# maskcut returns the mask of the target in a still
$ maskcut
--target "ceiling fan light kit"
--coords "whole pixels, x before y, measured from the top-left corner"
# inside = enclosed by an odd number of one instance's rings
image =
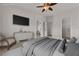
[[[43,8],[42,11],[43,12],[48,10],[53,11],[52,6],[56,5],[58,3],[45,3],[41,6],[37,6],[37,8]]]

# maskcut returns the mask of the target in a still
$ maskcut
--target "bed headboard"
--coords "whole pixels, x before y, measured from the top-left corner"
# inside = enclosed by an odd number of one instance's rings
[[[34,33],[29,31],[28,32],[26,31],[22,32],[14,32],[14,36],[17,42],[20,42],[18,41],[28,39],[29,40],[34,38]]]

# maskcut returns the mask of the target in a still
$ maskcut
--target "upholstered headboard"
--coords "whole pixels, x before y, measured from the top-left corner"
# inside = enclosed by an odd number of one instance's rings
[[[29,40],[34,38],[34,33],[33,32],[29,32],[28,30],[28,32],[24,31],[25,32],[15,32],[14,35],[15,38],[18,43],[21,39],[22,40],[28,39]]]

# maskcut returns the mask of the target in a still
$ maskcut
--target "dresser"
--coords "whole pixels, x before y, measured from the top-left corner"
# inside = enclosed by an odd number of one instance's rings
[[[25,32],[21,31],[23,32],[16,32],[15,31],[14,36],[18,44],[20,41],[24,41],[29,40],[34,38],[34,33],[30,31],[23,31]]]

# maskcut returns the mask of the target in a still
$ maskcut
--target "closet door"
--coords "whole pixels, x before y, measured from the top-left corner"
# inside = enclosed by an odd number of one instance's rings
[[[62,20],[62,38],[70,38],[71,36],[71,20],[67,18],[66,18]]]

